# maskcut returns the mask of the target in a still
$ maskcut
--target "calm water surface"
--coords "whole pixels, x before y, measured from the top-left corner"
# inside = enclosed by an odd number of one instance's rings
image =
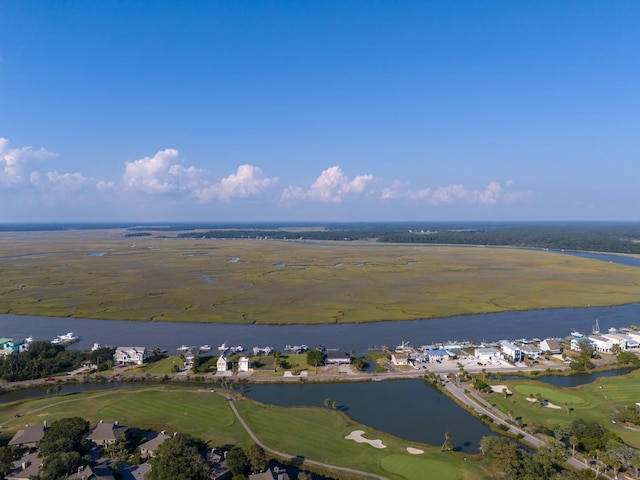
[[[387,432],[404,439],[440,446],[444,441],[444,435],[448,430],[452,435],[452,441],[456,450],[476,454],[481,437],[496,434],[465,410],[459,407],[447,397],[420,380],[412,380],[331,384],[327,383],[297,385],[249,385],[241,392],[247,396],[264,403],[282,406],[311,406],[322,407],[326,398],[338,403],[341,410],[354,420],[379,430]]]

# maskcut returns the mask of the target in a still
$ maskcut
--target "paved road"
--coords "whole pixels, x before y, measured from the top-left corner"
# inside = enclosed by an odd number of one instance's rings
[[[531,433],[512,424],[504,413],[490,405],[481,397],[477,393],[470,390],[465,391],[465,389],[445,379],[444,381],[444,387],[451,395],[462,403],[475,411],[479,414],[483,414],[492,419],[495,423],[506,426],[509,432],[515,435],[521,435],[525,441],[536,448],[542,446],[545,442]],[[577,469],[590,469],[592,468],[585,464],[585,458],[579,454],[574,457],[566,457],[564,462]],[[606,476],[602,471],[600,475]]]
[[[284,458],[294,458],[294,455],[289,454],[272,449],[260,441],[239,413],[235,405],[232,397],[227,397],[231,408],[240,423],[255,443],[271,454]],[[305,464],[317,466],[327,470],[333,470],[340,471],[365,477],[374,478],[380,480],[389,480],[388,478],[383,476],[350,468],[337,466],[304,458],[304,462]]]

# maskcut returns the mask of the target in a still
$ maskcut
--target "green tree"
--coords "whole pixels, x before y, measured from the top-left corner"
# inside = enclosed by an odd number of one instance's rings
[[[277,368],[279,365],[282,354],[279,350],[276,350],[273,355],[274,355],[274,372],[277,372]]]
[[[331,404],[331,400],[329,398],[325,398],[324,402],[324,406],[327,408],[329,408]]]
[[[53,422],[49,428],[45,430],[43,437],[38,443],[38,447],[40,454],[44,457],[60,452],[83,452],[84,446],[84,437],[89,431],[89,422],[79,417],[69,417]]]
[[[152,467],[146,478],[150,480],[173,480],[178,479],[203,480],[207,480],[210,474],[211,468],[204,456],[207,449],[206,443],[187,434],[178,433],[171,438],[165,441],[158,449],[155,457],[150,460]]]
[[[43,461],[40,476],[41,480],[58,480],[66,477],[77,471],[78,467],[86,465],[88,463],[83,460],[79,452],[73,451],[58,451],[47,456]]]
[[[267,458],[264,449],[260,446],[256,444],[252,444],[248,449],[246,453],[248,459],[251,465],[251,470],[254,472],[262,472],[267,469],[268,463]]]
[[[251,465],[250,461],[242,448],[238,447],[233,447],[227,454],[226,458],[227,462],[227,466],[234,476],[237,475],[242,475],[246,474],[249,470]]]
[[[4,479],[4,475],[8,474],[12,468],[13,462],[19,459],[21,455],[21,449],[13,446],[2,446],[0,449],[0,476]]]
[[[572,447],[572,456],[575,456],[576,450],[576,446],[578,445],[579,441],[577,436],[573,435],[571,435],[569,439],[569,441]]]
[[[306,355],[306,360],[308,365],[317,367],[324,364],[325,355],[322,351],[315,349],[313,350],[309,350]]]

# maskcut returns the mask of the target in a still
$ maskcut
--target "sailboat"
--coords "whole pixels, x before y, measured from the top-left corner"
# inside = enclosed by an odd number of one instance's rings
[[[596,335],[600,333],[600,328],[599,324],[598,319],[596,319],[594,327],[592,333]]]

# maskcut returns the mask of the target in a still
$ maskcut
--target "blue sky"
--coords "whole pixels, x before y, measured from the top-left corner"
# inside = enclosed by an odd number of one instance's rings
[[[0,222],[65,221],[226,221],[549,220],[639,220],[640,207],[640,3],[597,1],[314,1],[102,2],[5,0],[0,3]]]

